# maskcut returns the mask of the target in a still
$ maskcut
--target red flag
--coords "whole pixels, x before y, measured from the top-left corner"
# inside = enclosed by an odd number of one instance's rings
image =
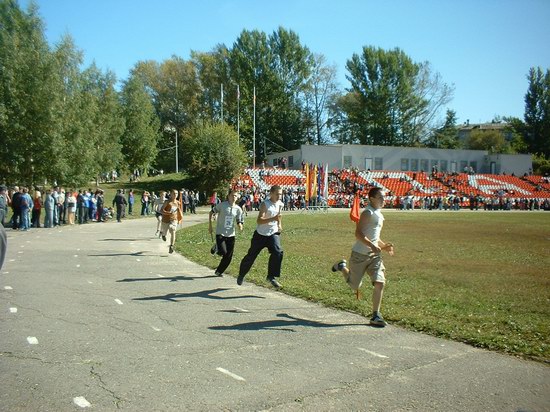
[[[350,219],[355,222],[358,223],[360,219],[360,198],[359,193],[356,193],[354,198],[352,207],[350,213]]]

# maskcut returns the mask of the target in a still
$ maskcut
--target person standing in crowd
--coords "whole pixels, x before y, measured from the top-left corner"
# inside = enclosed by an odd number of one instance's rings
[[[74,225],[75,223],[75,217],[77,202],[77,200],[75,196],[74,190],[69,190],[66,194],[67,212],[68,224],[70,225]]]
[[[231,262],[232,260],[235,242],[235,221],[242,232],[243,228],[243,212],[240,206],[236,205],[238,194],[235,190],[230,190],[226,201],[218,204],[209,212],[209,226],[208,230],[211,235],[213,231],[212,218],[214,214],[218,214],[216,226],[216,240],[217,252],[222,258],[215,272],[216,275],[221,277]]]
[[[15,186],[11,199],[12,217],[12,230],[18,230],[19,228],[21,217],[21,210],[20,203],[22,194],[19,190],[19,186]]]
[[[381,315],[380,309],[385,281],[385,268],[380,251],[386,251],[392,256],[394,252],[393,244],[381,240],[380,236],[384,220],[381,210],[384,205],[384,197],[381,188],[375,187],[368,192],[369,203],[362,213],[356,225],[355,234],[356,241],[352,248],[349,267],[345,259],[332,265],[332,272],[340,271],[350,287],[357,292],[361,286],[364,275],[368,273],[374,286],[372,299],[373,313],[369,323],[374,326],[383,327],[387,324]]]
[[[178,224],[182,219],[181,211],[179,203],[177,199],[178,195],[178,190],[173,189],[170,193],[170,198],[164,204],[161,211],[162,215],[161,234],[163,241],[166,241],[166,236],[168,232],[170,232],[170,236],[169,253],[173,253],[176,235],[176,232]]]
[[[44,199],[44,210],[46,211],[46,215],[44,217],[44,227],[48,228],[53,227],[53,215],[55,207],[55,200],[53,196],[52,197],[52,193],[51,189],[47,189],[49,190],[46,190],[46,196]]]
[[[42,205],[42,197],[40,191],[36,190],[35,189],[33,196],[33,205],[31,222],[31,226],[35,228],[40,228],[40,220]]]
[[[5,223],[5,219],[7,215],[9,201],[7,193],[7,188],[4,186],[0,186],[0,226],[4,227]]]
[[[83,224],[84,222],[85,208],[85,201],[83,191],[81,188],[78,192],[77,197],[77,206],[78,222],[79,224]]]
[[[97,192],[96,197],[97,217],[97,222],[103,222],[104,220],[103,218],[105,201],[104,196],[104,192],[102,189],[98,189]]]
[[[133,211],[133,207],[134,203],[135,202],[133,189],[130,189],[128,195],[128,214],[131,215],[132,215]]]
[[[116,206],[116,216],[117,222],[121,223],[121,219],[123,212],[123,210],[127,202],[123,194],[121,189],[118,189],[116,194],[113,200],[113,206]]]
[[[21,222],[19,228],[25,231],[29,230],[31,226],[30,223],[30,217],[31,219],[30,213],[32,209],[33,205],[33,201],[31,197],[28,193],[28,188],[22,188],[23,193],[20,199],[20,204]]]
[[[284,205],[281,201],[282,193],[282,188],[278,184],[271,187],[269,194],[269,199],[265,199],[260,205],[257,220],[257,227],[251,240],[251,245],[247,253],[240,263],[239,274],[237,280],[237,285],[242,285],[244,278],[251,268],[255,260],[259,254],[264,248],[268,248],[270,255],[268,265],[268,274],[267,279],[275,288],[280,288],[281,285],[276,278],[280,277],[283,254],[280,240],[280,236],[282,229],[282,220],[281,211]]]

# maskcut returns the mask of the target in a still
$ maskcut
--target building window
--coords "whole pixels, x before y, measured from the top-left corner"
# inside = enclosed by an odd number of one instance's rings
[[[426,159],[421,159],[420,163],[420,167],[421,171],[425,172],[429,172],[429,161]]]
[[[448,161],[446,160],[441,160],[440,163],[440,171],[443,172],[447,172],[448,170]]]
[[[344,156],[343,163],[344,163],[343,165],[344,169],[348,169],[351,168],[352,164],[352,156]]]
[[[374,160],[374,170],[383,170],[383,158],[379,157],[375,157]]]
[[[409,159],[402,158],[401,161],[401,171],[408,171],[409,169]]]
[[[411,171],[418,171],[418,159],[410,159],[410,165]]]
[[[466,172],[468,171],[467,166],[468,168],[468,162],[463,160],[464,161],[460,161],[460,168],[459,172]]]
[[[293,160],[293,156],[289,156],[288,159],[288,167],[291,168],[292,168],[294,164]]]

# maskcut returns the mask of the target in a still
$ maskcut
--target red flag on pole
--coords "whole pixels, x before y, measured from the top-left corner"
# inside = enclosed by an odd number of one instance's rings
[[[358,223],[360,219],[360,196],[358,192],[357,191],[354,197],[353,204],[350,213],[350,219],[355,222]]]

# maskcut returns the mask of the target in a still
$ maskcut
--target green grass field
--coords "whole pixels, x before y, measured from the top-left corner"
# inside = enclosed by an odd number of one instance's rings
[[[387,281],[382,308],[383,315],[390,323],[414,330],[471,344],[476,346],[546,362],[550,362],[550,214],[542,212],[409,212],[385,211],[386,220],[381,239],[393,242],[397,248],[394,256],[385,255]],[[362,299],[358,301],[340,275],[330,271],[332,263],[341,258],[348,258],[353,240],[354,225],[346,213],[332,212],[328,214],[288,214],[284,216],[282,242],[285,253],[281,280],[283,292],[328,306],[369,316],[371,311],[371,285],[366,281],[362,287]],[[211,242],[206,223],[179,232],[176,247],[181,254],[196,262],[212,268],[217,266],[219,259],[209,253]],[[234,258],[228,272],[236,277],[240,260],[248,250],[257,212],[253,212],[246,220],[244,233],[238,233]],[[245,281],[265,285],[268,253],[263,251]]]

